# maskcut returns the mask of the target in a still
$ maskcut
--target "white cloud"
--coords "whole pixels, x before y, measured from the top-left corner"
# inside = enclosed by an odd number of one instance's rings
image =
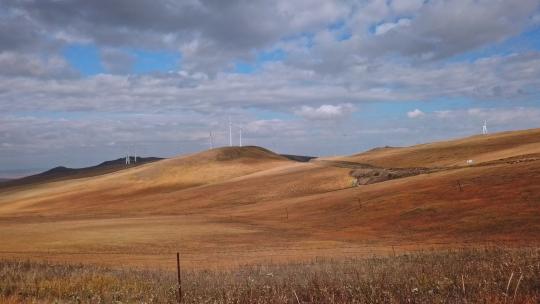
[[[441,119],[454,117],[455,113],[454,111],[446,110],[437,110],[439,111],[435,111],[434,114],[437,118],[441,118]]]
[[[17,77],[19,76],[41,78],[63,78],[76,76],[77,74],[69,65],[64,58],[57,56],[42,56],[30,54],[7,51],[5,52],[0,52],[0,75],[11,77]]]
[[[480,125],[485,119],[491,124],[508,126],[513,125],[515,126],[522,125],[529,127],[535,126],[535,121],[540,121],[540,108],[526,107],[510,107],[508,108],[474,108],[451,110],[442,110],[436,111],[432,114],[425,114],[427,117],[442,121],[452,122],[457,124],[459,120],[463,123],[469,122],[474,125],[476,124]]]
[[[322,105],[318,107],[303,106],[298,110],[294,113],[307,119],[316,120],[332,120],[339,119],[349,114],[355,110],[354,105],[350,104],[331,105],[327,104],[328,105]]]
[[[5,113],[25,111],[60,111],[111,112],[135,112],[148,113],[164,111],[192,111],[209,112],[226,110],[234,108],[270,109],[281,112],[288,112],[295,108],[301,113],[311,113],[347,110],[351,107],[338,105],[357,105],[367,102],[416,100],[425,101],[438,98],[466,98],[480,100],[533,100],[540,92],[540,53],[533,52],[506,56],[494,56],[471,62],[458,62],[441,65],[437,64],[412,65],[387,61],[357,62],[341,69],[341,73],[327,75],[322,66],[309,67],[299,67],[278,63],[268,65],[256,74],[248,75],[221,73],[210,79],[203,74],[186,72],[146,75],[98,75],[90,77],[60,79],[0,76],[0,91],[4,101],[0,105],[0,110]],[[329,108],[318,109],[321,105],[334,105]]]
[[[442,59],[487,45],[500,42],[519,33],[532,24],[531,18],[540,7],[540,3],[536,0],[524,0],[520,1],[502,0],[497,1],[481,0],[457,0],[453,1],[433,0],[426,3],[416,11],[407,26],[396,27],[395,24],[384,23],[379,32],[386,34],[358,38],[363,40],[360,46],[359,52],[371,57],[397,53],[404,57],[421,59],[424,54],[434,53],[428,60]],[[397,17],[388,12],[378,20],[393,20]]]
[[[418,109],[415,109],[415,110],[407,112],[407,116],[410,118],[417,118],[425,116],[425,113],[422,111]]]
[[[534,121],[540,121],[540,109],[536,108],[520,107],[515,107],[511,108],[474,108],[466,110],[466,114],[473,119],[478,119],[478,121],[486,120],[492,124],[517,124],[521,122]],[[540,127],[540,124],[537,124],[537,127]],[[460,114],[458,110],[458,115]]]
[[[535,24],[540,24],[540,13],[538,14],[537,14],[532,17],[531,18],[532,23]]]
[[[391,7],[395,12],[397,14],[408,14],[413,13],[417,11],[423,6],[425,1],[423,0],[394,0],[392,1],[391,2]]]
[[[375,35],[382,35],[396,28],[410,26],[411,22],[411,20],[406,18],[402,18],[397,21],[398,22],[392,23],[385,23],[378,25],[375,29]]]

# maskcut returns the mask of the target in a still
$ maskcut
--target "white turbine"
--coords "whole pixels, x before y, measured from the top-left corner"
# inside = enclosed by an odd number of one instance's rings
[[[229,144],[232,148],[233,145],[232,140],[232,124],[230,116],[229,117]]]
[[[484,124],[482,128],[482,134],[484,135],[488,134],[487,123],[486,119],[484,122]]]
[[[214,147],[214,135],[212,131],[210,131],[209,134],[210,144],[212,150]]]
[[[242,127],[239,127],[239,146],[242,147]]]

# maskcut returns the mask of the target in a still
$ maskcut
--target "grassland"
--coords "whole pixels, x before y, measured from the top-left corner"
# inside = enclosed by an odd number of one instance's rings
[[[333,303],[326,296],[334,295],[334,302],[406,302],[406,295],[413,302],[475,302],[495,303],[514,300],[503,294],[510,274],[514,272],[513,284],[524,274],[514,302],[535,303],[538,299],[538,285],[526,283],[532,277],[525,269],[525,260],[538,273],[537,251],[524,251],[519,248],[540,247],[540,129],[481,136],[403,148],[382,148],[355,155],[301,163],[295,162],[258,147],[226,147],[160,161],[97,176],[0,189],[0,258],[4,259],[2,270],[11,283],[3,292],[5,300],[60,298],[70,300],[71,293],[91,302],[81,290],[93,284],[82,276],[103,280],[119,290],[92,288],[104,303],[110,302],[117,293],[120,299],[137,302],[145,297],[132,289],[153,291],[160,303],[170,301],[171,275],[166,272],[174,268],[176,251],[182,252],[182,265],[193,285],[186,297],[193,302],[258,302],[297,302],[290,289],[294,288],[300,301]],[[428,173],[354,187],[349,168],[365,164],[386,168],[429,168]],[[443,294],[425,295],[430,290],[412,285],[423,277],[426,282],[444,282],[442,275],[451,280]],[[271,294],[248,298],[245,293],[233,293],[218,282],[221,278],[239,290],[270,289]],[[469,251],[443,255],[441,251],[494,245],[506,247],[506,251]],[[58,282],[42,294],[15,291],[46,281]],[[324,283],[330,294],[308,288],[307,279]],[[238,271],[251,273],[270,287],[249,283]],[[31,281],[27,279],[49,274],[46,266],[48,262],[56,279]],[[466,293],[454,286],[463,273]],[[408,253],[430,249],[439,252],[427,255],[412,255]],[[362,274],[355,281],[349,276],[347,266]],[[23,267],[20,278],[8,273],[14,267]],[[269,269],[270,279],[257,274],[257,269]],[[344,286],[364,286],[348,294]],[[399,258],[366,258],[387,256],[395,252]],[[407,263],[408,259],[414,259],[420,270]],[[383,286],[381,273],[392,284]],[[466,165],[467,159],[475,159],[474,165]],[[215,290],[201,298],[208,288]],[[464,270],[468,262],[477,263]],[[313,263],[315,257],[321,264]]]
[[[540,299],[540,251],[534,248],[513,250],[495,248],[483,248],[411,253],[397,256],[382,256],[367,258],[352,258],[340,260],[317,259],[300,263],[248,265],[230,270],[187,270],[182,273],[183,303],[494,303],[538,303]],[[174,303],[177,298],[176,276],[175,272],[111,268],[83,265],[73,265],[1,260],[0,266],[0,301],[8,303],[33,302],[88,303]]]

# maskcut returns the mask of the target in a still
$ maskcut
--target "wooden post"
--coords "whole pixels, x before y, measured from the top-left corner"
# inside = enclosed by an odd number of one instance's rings
[[[457,184],[459,188],[459,191],[462,192],[463,191],[462,188],[460,181],[458,179]]]
[[[288,214],[288,208],[286,208],[286,217],[287,221],[289,217]]]
[[[177,270],[178,288],[178,303],[181,303],[182,301],[182,295],[181,278],[180,261],[180,255],[178,251],[177,254]]]

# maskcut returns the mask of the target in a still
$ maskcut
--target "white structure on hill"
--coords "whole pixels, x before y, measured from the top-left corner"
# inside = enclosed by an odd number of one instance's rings
[[[239,146],[242,147],[242,127],[240,127],[239,130]]]
[[[488,134],[487,123],[486,119],[484,122],[484,124],[482,128],[482,134],[484,135]]]
[[[212,150],[214,147],[214,135],[212,131],[209,132],[210,146]]]
[[[230,116],[229,117],[229,146],[231,147],[233,146],[232,137],[232,124]]]

